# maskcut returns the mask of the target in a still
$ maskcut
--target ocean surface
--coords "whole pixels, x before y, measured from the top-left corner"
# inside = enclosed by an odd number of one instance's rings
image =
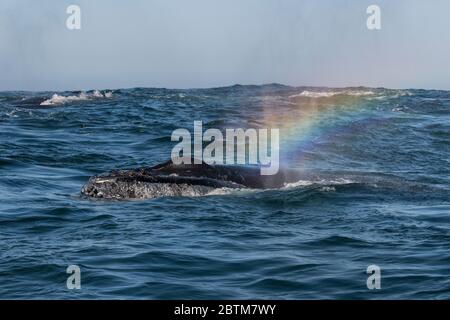
[[[0,92],[0,299],[6,299],[294,299],[450,299],[450,92],[431,90],[394,90],[379,88],[329,88],[293,87],[271,84],[259,86],[234,86],[210,89],[178,90],[143,88],[78,92]],[[170,139],[172,131],[178,128],[193,130],[193,122],[202,120],[205,128],[280,128],[280,155],[282,165],[305,173],[306,178],[279,189],[263,190],[219,190],[201,197],[169,197],[150,200],[118,201],[93,200],[81,197],[80,189],[90,176],[114,169],[126,169],[152,165],[168,160],[175,142]],[[77,264],[81,270],[81,289],[68,290],[66,267]],[[381,271],[381,289],[369,290],[366,283],[368,265],[378,265]]]

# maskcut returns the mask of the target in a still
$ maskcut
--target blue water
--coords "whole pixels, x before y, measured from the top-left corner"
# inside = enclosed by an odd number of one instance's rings
[[[41,106],[42,101],[51,98],[54,92],[0,92],[0,298],[51,299],[103,298],[172,299],[264,298],[289,299],[449,299],[450,292],[450,92],[441,91],[353,88],[344,90],[267,85],[263,86],[236,86],[203,90],[127,89],[85,93],[65,92]],[[80,189],[90,176],[114,169],[153,165],[168,159],[174,143],[169,140],[175,128],[192,129],[194,120],[202,120],[206,128],[263,127],[270,122],[282,127],[280,152],[283,165],[301,170],[318,178],[276,190],[226,192],[199,197],[180,197],[133,201],[101,201],[80,197]],[[81,268],[81,290],[69,290],[66,286],[66,267],[73,264]],[[366,268],[373,264],[381,267],[381,290],[368,290]],[[309,124],[301,130],[295,127],[303,123]]]

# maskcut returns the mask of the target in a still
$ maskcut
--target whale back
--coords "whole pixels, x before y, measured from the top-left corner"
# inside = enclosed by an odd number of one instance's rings
[[[158,165],[130,170],[117,170],[91,177],[82,189],[81,193],[87,197],[124,199],[135,198],[152,198],[164,196],[204,195],[216,188],[251,188],[255,189],[278,188],[294,179],[296,175],[283,170],[272,176],[264,176],[260,174],[260,167],[217,165],[210,165],[203,162],[199,164],[175,164],[170,160]]]

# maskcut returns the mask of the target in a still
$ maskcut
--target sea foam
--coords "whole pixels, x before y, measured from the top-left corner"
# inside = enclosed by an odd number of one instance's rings
[[[88,93],[82,92],[78,95],[72,95],[66,96],[55,94],[53,94],[51,98],[46,100],[39,104],[42,106],[47,106],[63,104],[76,101],[82,101],[94,99],[107,98],[111,98],[112,96],[112,92],[110,91],[104,93],[104,94],[98,90],[94,90],[92,93]]]
[[[329,91],[311,91],[305,90],[300,93],[288,96],[291,98],[299,97],[318,98],[326,98],[338,95],[357,96],[368,96],[376,94],[372,91],[356,90],[351,90]]]

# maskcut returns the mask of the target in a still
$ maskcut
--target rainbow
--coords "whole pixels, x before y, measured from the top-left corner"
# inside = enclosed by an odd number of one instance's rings
[[[280,128],[280,163],[287,166],[294,164],[301,167],[307,167],[310,154],[318,150],[325,143],[342,143],[344,139],[352,139],[355,133],[355,126],[349,122],[356,119],[367,125],[374,125],[377,121],[367,120],[368,113],[371,109],[364,108],[364,104],[373,101],[368,98],[375,94],[371,91],[354,91],[347,90],[330,92],[304,91],[300,94],[292,95],[277,102],[271,99],[262,102],[262,118],[260,122],[268,128]]]

